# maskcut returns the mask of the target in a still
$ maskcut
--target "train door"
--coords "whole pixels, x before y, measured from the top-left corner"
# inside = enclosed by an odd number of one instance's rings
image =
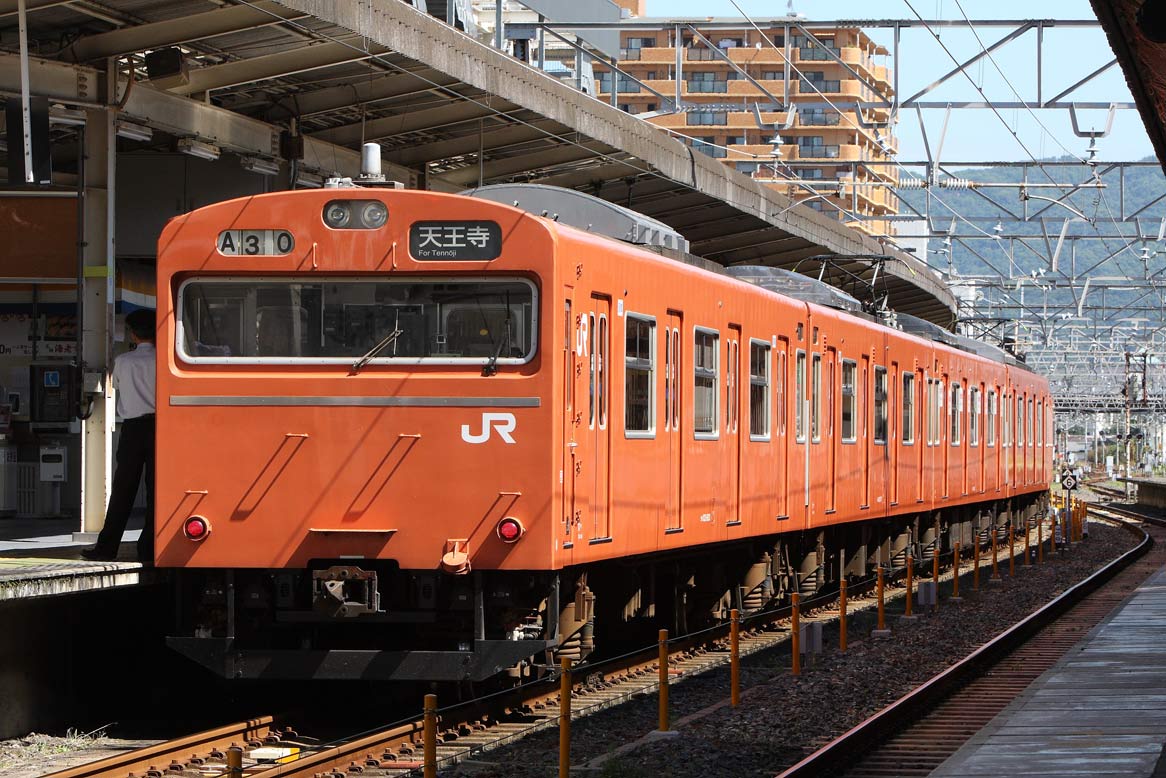
[[[916,394],[919,411],[916,417],[919,421],[920,430],[916,438],[916,502],[923,502],[925,498],[925,472],[924,468],[928,449],[931,443],[931,434],[930,419],[931,409],[930,382],[926,379],[924,370],[917,370],[915,374]]]
[[[899,380],[899,367],[897,362],[892,361],[890,369],[888,407],[888,429],[887,452],[889,457],[888,474],[890,481],[888,488],[888,498],[889,506],[897,506],[899,499],[899,461],[901,454],[901,436],[897,434],[896,423],[897,418],[900,414],[900,402],[898,398],[901,390]]]
[[[579,418],[575,470],[577,503],[582,502],[588,507],[578,519],[592,540],[610,537],[610,478],[609,473],[610,453],[609,414],[610,366],[610,298],[594,294],[589,301],[589,307],[577,316],[576,356],[578,363],[575,397],[579,406],[586,397],[586,409],[579,407],[576,412]],[[586,498],[579,496],[579,490],[583,490]]]
[[[787,388],[789,384],[789,339],[785,337],[778,337],[776,351],[775,390],[776,412],[774,417],[776,429],[775,441],[776,445],[778,484],[779,482],[777,512],[780,517],[788,517],[789,513],[788,497],[790,480],[789,457],[789,442],[787,435],[789,416],[789,406]]]
[[[998,464],[999,474],[998,472],[999,483],[1003,486],[1011,483],[1011,473],[1010,469],[1012,432],[1011,413],[1011,399],[1007,385],[1002,388],[1001,401],[1002,443],[999,453],[1000,460]]]
[[[979,474],[977,489],[980,493],[987,492],[987,464],[988,452],[985,420],[986,416],[983,411],[986,400],[986,384],[981,383],[978,388],[975,412],[977,417],[978,436]]]
[[[832,347],[827,347],[825,357],[825,414],[824,421],[826,428],[827,456],[826,463],[826,479],[827,493],[825,511],[830,512],[836,511],[837,489],[837,476],[838,440],[834,430],[836,382],[835,366],[838,362],[836,349]]]
[[[871,447],[872,443],[870,427],[871,407],[871,383],[872,379],[870,354],[863,354],[861,361],[861,388],[858,411],[860,422],[860,444],[862,452],[862,491],[860,507],[866,508],[870,506],[871,466]]]
[[[970,435],[971,417],[974,412],[971,402],[971,386],[964,387],[962,381],[956,381],[960,389],[958,396],[960,403],[956,409],[957,418],[955,423],[960,430],[957,437],[961,449],[957,455],[957,464],[961,464],[960,483],[961,487],[960,494],[966,496],[969,492],[969,484],[968,471],[970,447]],[[965,402],[966,404],[966,415],[969,420],[965,429],[964,416]]]
[[[575,465],[578,452],[575,400],[576,368],[577,360],[575,330],[572,317],[571,287],[566,287],[567,298],[564,302],[563,361],[563,407],[562,424],[563,447],[560,480],[562,491],[561,520],[561,540],[564,550],[573,548],[572,531],[577,522]],[[565,563],[570,564],[574,553],[568,552]]]
[[[942,480],[940,496],[947,497],[950,493],[949,488],[951,461],[951,419],[955,418],[955,406],[949,402],[947,414],[940,413],[940,438],[939,442],[940,450],[940,466],[943,471],[941,476]],[[946,395],[948,386],[954,386],[948,374],[944,372],[939,394],[941,399]]]
[[[727,523],[732,525],[741,524],[741,488],[740,475],[741,453],[741,438],[739,426],[741,391],[740,352],[741,326],[731,324],[726,342],[726,387],[725,420],[726,448],[729,464],[729,479]]]
[[[669,310],[667,314],[667,325],[665,329],[665,434],[668,457],[668,487],[665,510],[666,517],[665,532],[681,530],[682,460],[681,409],[683,377],[681,362],[682,349],[681,345],[682,315],[679,311]]]

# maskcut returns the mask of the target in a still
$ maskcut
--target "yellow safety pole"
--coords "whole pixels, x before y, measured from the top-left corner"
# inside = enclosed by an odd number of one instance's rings
[[[658,657],[659,671],[659,731],[664,732],[669,731],[669,683],[668,650],[668,630],[662,628],[659,632],[659,653]]]
[[[877,629],[880,631],[885,631],[885,609],[884,586],[884,572],[881,563],[877,570]]]
[[[1043,551],[1044,547],[1043,536],[1043,528],[1044,518],[1039,516],[1037,523],[1038,534],[1037,555],[1037,564],[1039,565],[1043,563]]]
[[[243,766],[242,762],[243,754],[243,749],[237,746],[230,746],[226,752],[226,776],[229,778],[241,778],[243,773]]]
[[[959,541],[954,542],[953,561],[953,598],[959,598],[959,585],[961,560],[960,545]]]
[[[792,674],[796,676],[800,674],[800,615],[799,594],[795,592],[791,594],[791,619],[792,641]]]
[[[840,627],[839,642],[839,647],[841,652],[845,652],[847,648],[847,583],[844,578],[840,583],[839,604],[840,616],[839,629]]]
[[[423,772],[424,778],[436,778],[437,774],[436,756],[437,724],[437,695],[428,693],[424,698],[423,743]]]
[[[740,700],[740,674],[739,651],[739,611],[735,608],[731,610],[730,641],[731,695],[731,707],[738,707]]]
[[[1030,552],[1031,547],[1030,538],[1030,532],[1031,528],[1030,523],[1026,518],[1024,524],[1025,531],[1024,544],[1024,559],[1023,563],[1026,567],[1031,565]]]
[[[1015,577],[1015,527],[1010,524],[1009,527],[1009,577]]]
[[[979,533],[977,530],[973,546],[973,591],[978,591],[979,587],[980,569],[980,550]]]
[[[912,617],[913,581],[913,566],[914,568],[913,558],[908,550],[906,558],[907,567],[906,572],[906,592],[905,617]]]
[[[560,751],[559,756],[559,778],[569,778],[570,769],[571,717],[572,687],[571,658],[561,657],[560,695],[559,738]]]
[[[932,576],[935,589],[935,597],[934,610],[938,611],[939,597],[940,556],[940,546],[937,532],[935,545],[933,551],[933,565]]]
[[[991,534],[992,573],[991,577],[994,581],[1000,579],[998,563],[997,527],[993,524]]]

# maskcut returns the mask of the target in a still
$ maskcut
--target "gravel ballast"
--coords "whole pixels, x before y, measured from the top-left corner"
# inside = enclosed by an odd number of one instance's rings
[[[1018,557],[1015,577],[1007,577],[1007,559],[1001,556],[1001,582],[990,582],[990,565],[981,570],[980,591],[971,591],[971,573],[965,569],[960,585],[961,603],[949,602],[950,581],[942,585],[939,611],[902,621],[902,588],[888,604],[889,638],[869,638],[875,617],[871,599],[854,603],[849,621],[847,653],[837,651],[837,627],[827,625],[823,652],[796,678],[789,673],[789,648],[785,645],[742,658],[742,703],[736,710],[728,706],[729,676],[727,666],[674,684],[670,694],[674,737],[653,735],[657,722],[657,695],[653,693],[572,723],[572,771],[607,778],[690,776],[735,778],[774,775],[950,666],[1134,545],[1137,540],[1124,529],[1091,522],[1091,538],[1039,566],[1023,567]],[[490,778],[542,778],[557,775],[558,731],[553,729],[531,735],[515,744],[483,753],[471,762],[441,770],[442,776]]]

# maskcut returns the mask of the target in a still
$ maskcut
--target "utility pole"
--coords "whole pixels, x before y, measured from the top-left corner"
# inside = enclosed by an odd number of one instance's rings
[[[1125,449],[1125,480],[1123,484],[1123,492],[1127,501],[1131,495],[1131,487],[1129,480],[1131,473],[1130,461],[1131,451],[1131,419],[1132,389],[1130,379],[1130,353],[1125,353],[1124,415],[1125,419],[1124,427]]]

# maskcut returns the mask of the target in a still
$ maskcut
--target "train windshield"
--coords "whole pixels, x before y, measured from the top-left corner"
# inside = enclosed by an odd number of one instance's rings
[[[517,279],[464,280],[458,279],[411,279],[377,280],[313,278],[309,283],[295,278],[237,278],[191,279],[180,290],[178,343],[181,356],[194,363],[351,363],[388,338],[388,342],[371,362],[475,364],[520,364],[532,358],[535,350],[536,293],[532,283]]]

